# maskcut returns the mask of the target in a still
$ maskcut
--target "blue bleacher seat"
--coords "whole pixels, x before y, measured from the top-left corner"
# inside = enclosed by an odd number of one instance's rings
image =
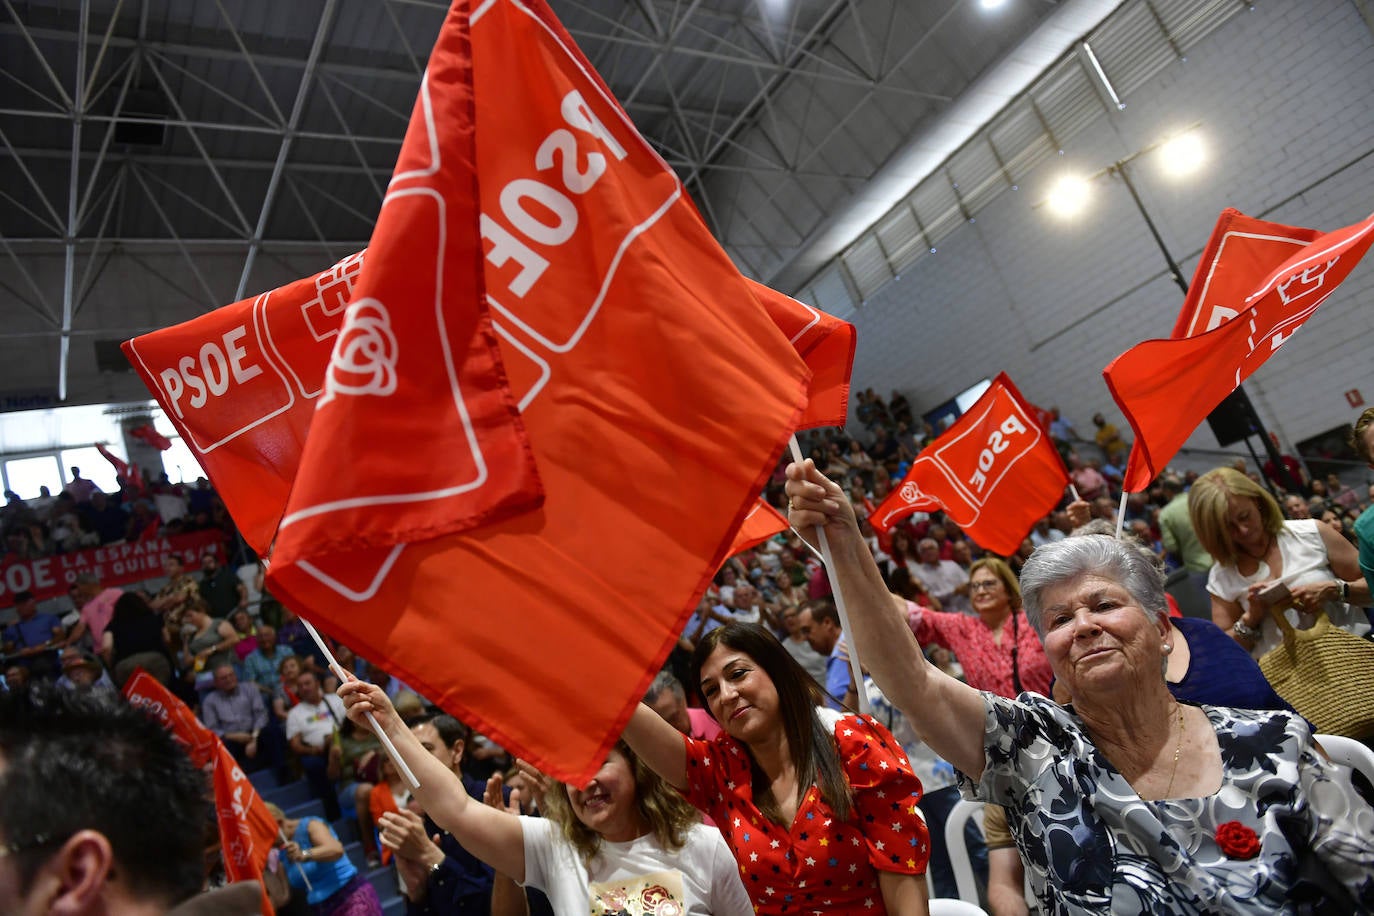
[[[272,789],[279,787],[281,783],[274,769],[269,768],[248,774],[249,781],[260,794]]]
[[[380,900],[386,900],[399,894],[399,887],[394,863],[369,870],[366,875],[368,881],[372,884]]]
[[[345,817],[332,822],[331,825],[340,842],[346,845],[350,843],[356,842],[360,839],[358,826],[355,819]]]
[[[273,803],[284,809],[312,799],[309,784],[304,780],[298,780],[282,786],[260,791],[265,801]]]
[[[404,916],[406,909],[406,900],[402,897],[398,896],[382,901],[382,907],[384,916]]]
[[[352,842],[345,844],[344,849],[345,853],[360,873],[366,875],[369,869],[361,843],[357,842]]]
[[[282,809],[283,813],[290,819],[297,819],[311,816],[323,819],[325,815],[323,803],[316,799],[310,799]]]

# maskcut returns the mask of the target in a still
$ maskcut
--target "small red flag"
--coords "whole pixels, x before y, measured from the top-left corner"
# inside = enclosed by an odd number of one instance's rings
[[[1105,381],[1136,435],[1122,485],[1129,493],[1145,490],[1211,411],[1282,346],[1356,266],[1374,241],[1374,217],[1328,234],[1256,220],[1229,209],[1222,213],[1205,252],[1174,330],[1174,339],[1144,341],[1118,357],[1103,370]]]
[[[727,552],[727,556],[734,556],[755,546],[786,530],[790,527],[785,517],[765,501],[760,498],[743,520]]]
[[[886,532],[903,517],[919,510],[943,509],[975,542],[997,554],[1011,555],[1036,523],[1059,502],[1069,478],[1056,448],[1036,418],[1036,409],[1025,401],[1005,373],[999,374],[977,402],[944,433],[922,451],[903,480],[868,518],[876,531]]]
[[[778,327],[789,340],[812,372],[808,406],[798,428],[805,429],[823,426],[843,426],[846,422],[852,369],[856,345],[856,333],[853,325],[749,279],[750,288]]]
[[[218,737],[203,725],[186,705],[147,672],[138,668],[122,690],[130,704],[158,720],[186,749],[193,765],[202,770],[213,769],[213,790],[226,876],[230,881],[253,880],[261,883],[263,870],[277,839],[277,824],[255,788]],[[263,913],[274,913],[264,885],[262,895]]]
[[[172,447],[172,441],[161,434],[150,423],[129,429],[130,435],[161,451],[166,451]]]

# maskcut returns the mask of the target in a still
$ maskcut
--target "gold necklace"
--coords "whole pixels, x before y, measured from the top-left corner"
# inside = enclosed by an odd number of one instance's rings
[[[1185,732],[1184,727],[1184,709],[1182,704],[1177,704],[1179,711],[1179,735],[1175,750],[1170,780],[1163,797],[1168,800],[1172,795],[1172,791],[1181,755],[1183,740]]]

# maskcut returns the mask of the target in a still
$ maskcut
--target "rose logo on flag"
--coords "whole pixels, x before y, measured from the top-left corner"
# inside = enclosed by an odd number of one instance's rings
[[[1326,275],[1331,268],[1337,264],[1339,257],[1322,264],[1311,265],[1296,273],[1278,285],[1277,290],[1282,301],[1286,305],[1301,297],[1308,295],[1321,289]]]
[[[899,498],[906,503],[914,503],[925,497],[917,484],[911,480],[902,485],[899,491]]]
[[[388,396],[396,390],[397,380],[396,367],[398,348],[388,312],[381,302],[373,298],[366,298],[350,306],[331,357],[322,405],[339,394]]]

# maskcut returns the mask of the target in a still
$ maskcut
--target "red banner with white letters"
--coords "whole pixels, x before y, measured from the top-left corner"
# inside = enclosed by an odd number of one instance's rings
[[[205,553],[213,553],[222,564],[226,561],[224,532],[215,529],[170,536],[155,536],[146,540],[126,542],[34,559],[7,559],[0,567],[0,608],[12,606],[14,592],[29,590],[40,601],[64,595],[82,572],[93,574],[106,588],[162,577],[162,559],[174,555],[180,557],[188,570],[198,570]]]
[[[1005,373],[1001,373],[977,402],[946,431],[919,454],[904,479],[868,518],[875,530],[885,532],[911,512],[941,509],[982,547],[1005,556],[1014,553],[1035,523],[1058,504],[1068,480],[1067,471],[1048,434],[1036,417],[1037,411],[1020,394]]]
[[[1253,219],[1230,209],[1222,213],[1196,272],[1172,339],[1144,341],[1122,354],[1103,370],[1105,381],[1136,434],[1122,486],[1131,493],[1145,490],[1211,411],[1280,348],[1347,277],[1374,242],[1374,216],[1327,234]]]

